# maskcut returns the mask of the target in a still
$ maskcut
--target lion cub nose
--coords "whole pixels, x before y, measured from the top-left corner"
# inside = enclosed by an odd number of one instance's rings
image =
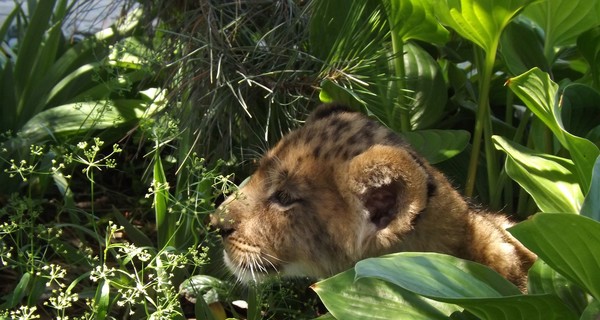
[[[225,218],[223,210],[219,208],[215,213],[211,214],[210,219],[210,227],[216,231],[223,239],[225,239],[232,234],[235,230],[234,225],[229,221]]]

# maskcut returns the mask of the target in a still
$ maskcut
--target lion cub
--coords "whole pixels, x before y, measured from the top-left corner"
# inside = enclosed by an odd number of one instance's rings
[[[230,196],[211,218],[211,224],[219,230],[224,242],[224,260],[229,269],[242,281],[258,281],[266,275],[273,273],[291,276],[327,277],[346,270],[362,259],[400,251],[426,251],[443,253],[485,264],[524,289],[527,270],[536,258],[504,229],[511,224],[505,217],[471,208],[442,174],[416,153],[393,131],[342,105],[331,104],[322,106],[313,112],[303,127],[288,134],[262,158],[257,170],[237,194]]]

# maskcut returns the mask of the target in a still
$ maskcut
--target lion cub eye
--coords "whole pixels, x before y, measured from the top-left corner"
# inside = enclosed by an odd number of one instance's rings
[[[283,207],[288,207],[300,201],[300,199],[295,198],[291,196],[288,192],[279,190],[281,191],[276,191],[269,199],[269,201],[275,204],[279,205]]]

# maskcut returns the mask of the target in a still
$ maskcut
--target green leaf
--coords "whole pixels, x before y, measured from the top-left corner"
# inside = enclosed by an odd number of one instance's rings
[[[109,306],[110,300],[110,283],[107,279],[103,279],[99,281],[99,285],[96,290],[96,292],[93,303],[95,304],[95,319],[101,320],[105,319],[108,313]]]
[[[159,248],[164,248],[169,245],[171,245],[171,240],[175,231],[175,223],[173,214],[169,214],[167,207],[169,196],[168,183],[162,163],[159,152],[156,152],[154,159],[153,176],[154,200],[153,204],[155,213],[157,231],[158,235],[158,242]]]
[[[600,90],[600,25],[580,34],[577,39],[577,47],[582,55],[585,59],[589,65],[589,72],[591,73],[594,87],[598,90]]]
[[[589,303],[587,307],[583,312],[580,318],[580,320],[598,320],[600,317],[600,303],[598,300],[594,300]]]
[[[550,69],[550,65],[545,58],[543,48],[543,40],[537,27],[531,21],[519,16],[506,26],[505,30],[501,37],[501,41],[500,50],[502,58],[511,75],[519,75],[536,66],[547,73]]]
[[[321,89],[319,95],[320,101],[327,103],[336,102],[345,104],[358,110],[362,108],[365,104],[356,93],[352,92],[352,90],[346,88],[330,80],[326,79],[320,84]]]
[[[583,200],[583,196],[576,178],[573,173],[575,169],[573,164],[570,160],[550,155],[539,153],[519,145],[500,136],[493,136],[492,139],[496,148],[506,153],[507,157],[505,164],[507,174],[531,195],[538,207],[544,212],[570,212],[574,213],[579,212],[580,207]]]
[[[414,94],[409,94],[410,100],[408,105],[409,109],[411,129],[415,130],[431,128],[443,117],[447,100],[447,88],[439,65],[427,52],[417,45],[408,42],[404,47],[404,58],[406,85],[406,89]]]
[[[592,176],[592,180],[590,189],[583,203],[580,213],[581,214],[600,222],[600,155],[596,160],[593,171]]]
[[[560,110],[560,123],[563,130],[573,135],[580,137],[587,137],[588,133],[600,124],[600,94],[594,89],[589,86],[577,83],[573,83],[565,87],[560,98],[559,108]],[[585,148],[585,145],[580,146]]]
[[[587,297],[584,291],[573,283],[562,276],[540,259],[538,259],[530,269],[528,273],[528,294],[553,294],[557,296],[567,305],[573,310],[581,313],[587,304]]]
[[[17,85],[19,97],[23,92],[24,88],[33,75],[32,72],[32,67],[39,58],[40,48],[44,43],[43,39],[49,24],[52,15],[56,0],[38,1],[35,9],[32,14],[23,39],[18,50],[18,57],[15,66],[15,81]]]
[[[7,39],[7,34],[10,28],[13,24],[13,21],[16,16],[21,13],[22,10],[20,6],[14,6],[14,7],[11,11],[7,16],[3,17],[4,20],[0,28],[0,39],[5,40],[3,39]]]
[[[188,300],[193,303],[195,303],[198,296],[202,297],[205,303],[209,304],[221,301],[228,295],[230,289],[226,283],[221,280],[211,276],[205,275],[195,275],[182,282],[179,287],[179,294],[184,296]]]
[[[597,300],[600,296],[600,250],[600,223],[589,218],[574,214],[560,213],[562,214],[539,214],[510,228],[509,231],[522,243],[555,270],[594,296]]]
[[[355,267],[357,279],[368,277],[384,280],[421,295],[435,299],[439,298],[450,299],[497,297],[516,295],[521,295],[520,290],[514,285],[503,277],[486,266],[477,263],[438,253],[404,252],[376,258],[370,258],[358,262]]]
[[[566,131],[564,127],[561,112],[561,108],[573,108],[572,104],[576,104],[575,97],[568,92],[570,87],[566,87],[563,94],[557,99],[558,85],[551,80],[549,75],[536,68],[535,68],[519,76],[509,79],[508,84],[510,88],[526,105],[554,134],[560,142],[570,153],[575,165],[575,171],[583,192],[587,192],[590,185],[592,168],[595,160],[600,154],[598,147],[588,140],[574,135]]]
[[[417,152],[426,158],[429,162],[433,164],[441,162],[451,158],[455,156],[464,150],[468,146],[470,135],[468,131],[458,130],[441,130],[434,129],[430,130],[424,130],[400,133],[412,146]]]
[[[7,309],[11,309],[18,305],[27,294],[29,289],[30,289],[33,278],[32,274],[26,271],[22,276],[11,294],[9,295],[7,300],[2,306]]]
[[[113,101],[99,101],[76,103],[68,104],[56,107],[39,113],[29,120],[23,127],[20,133],[21,137],[29,139],[30,142],[41,142],[49,136],[58,135],[74,134],[88,131],[94,129],[103,129],[117,126],[133,120],[137,120],[150,115],[145,113],[149,105],[143,100],[117,100]]]
[[[600,24],[600,2],[596,0],[571,0],[567,1],[559,0],[548,0],[544,1],[538,1],[527,8],[523,14],[530,18],[540,26],[545,32],[545,40],[544,49],[547,60],[552,63],[555,57],[555,48],[561,46],[570,45],[574,44],[577,37],[585,31]]]
[[[330,313],[326,313],[326,314],[320,316],[316,318],[313,319],[315,320],[335,320],[336,318],[332,315]]]
[[[424,253],[404,252],[377,258],[371,258],[358,262],[355,268],[358,280],[366,277],[380,279],[387,281],[422,296],[436,300],[459,305],[478,317],[485,319],[576,319],[575,315],[554,295],[522,295],[518,288],[494,271],[483,265],[451,256],[435,253]]]
[[[474,43],[483,49],[486,53],[490,54],[494,52],[503,30],[513,18],[533,0],[506,0],[502,1],[490,0],[445,0],[441,1],[436,1],[434,6],[436,15],[441,22],[451,27],[463,37]]]
[[[433,10],[430,2],[418,0],[385,0],[383,1],[391,32],[392,31],[404,42],[411,40],[416,40],[443,45],[449,40],[449,33],[444,27],[440,25],[433,14]]]
[[[460,311],[463,309],[450,304],[441,303],[417,296],[401,288],[377,279],[365,278],[355,281],[355,270],[350,270],[321,281],[311,286],[332,315],[338,319],[386,319],[428,319],[447,319],[451,313]]]

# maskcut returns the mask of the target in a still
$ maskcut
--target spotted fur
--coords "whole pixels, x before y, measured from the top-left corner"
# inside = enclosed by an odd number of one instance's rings
[[[224,241],[226,264],[241,281],[259,281],[263,276],[274,273],[291,276],[327,277],[350,268],[361,259],[401,251],[423,251],[444,253],[486,264],[513,282],[523,287],[527,270],[536,258],[503,229],[511,224],[504,216],[473,209],[438,170],[434,168],[397,135],[387,128],[343,105],[323,105],[313,112],[303,127],[288,134],[262,158],[256,171],[247,184],[223,203],[212,219],[213,226],[219,229]]]

